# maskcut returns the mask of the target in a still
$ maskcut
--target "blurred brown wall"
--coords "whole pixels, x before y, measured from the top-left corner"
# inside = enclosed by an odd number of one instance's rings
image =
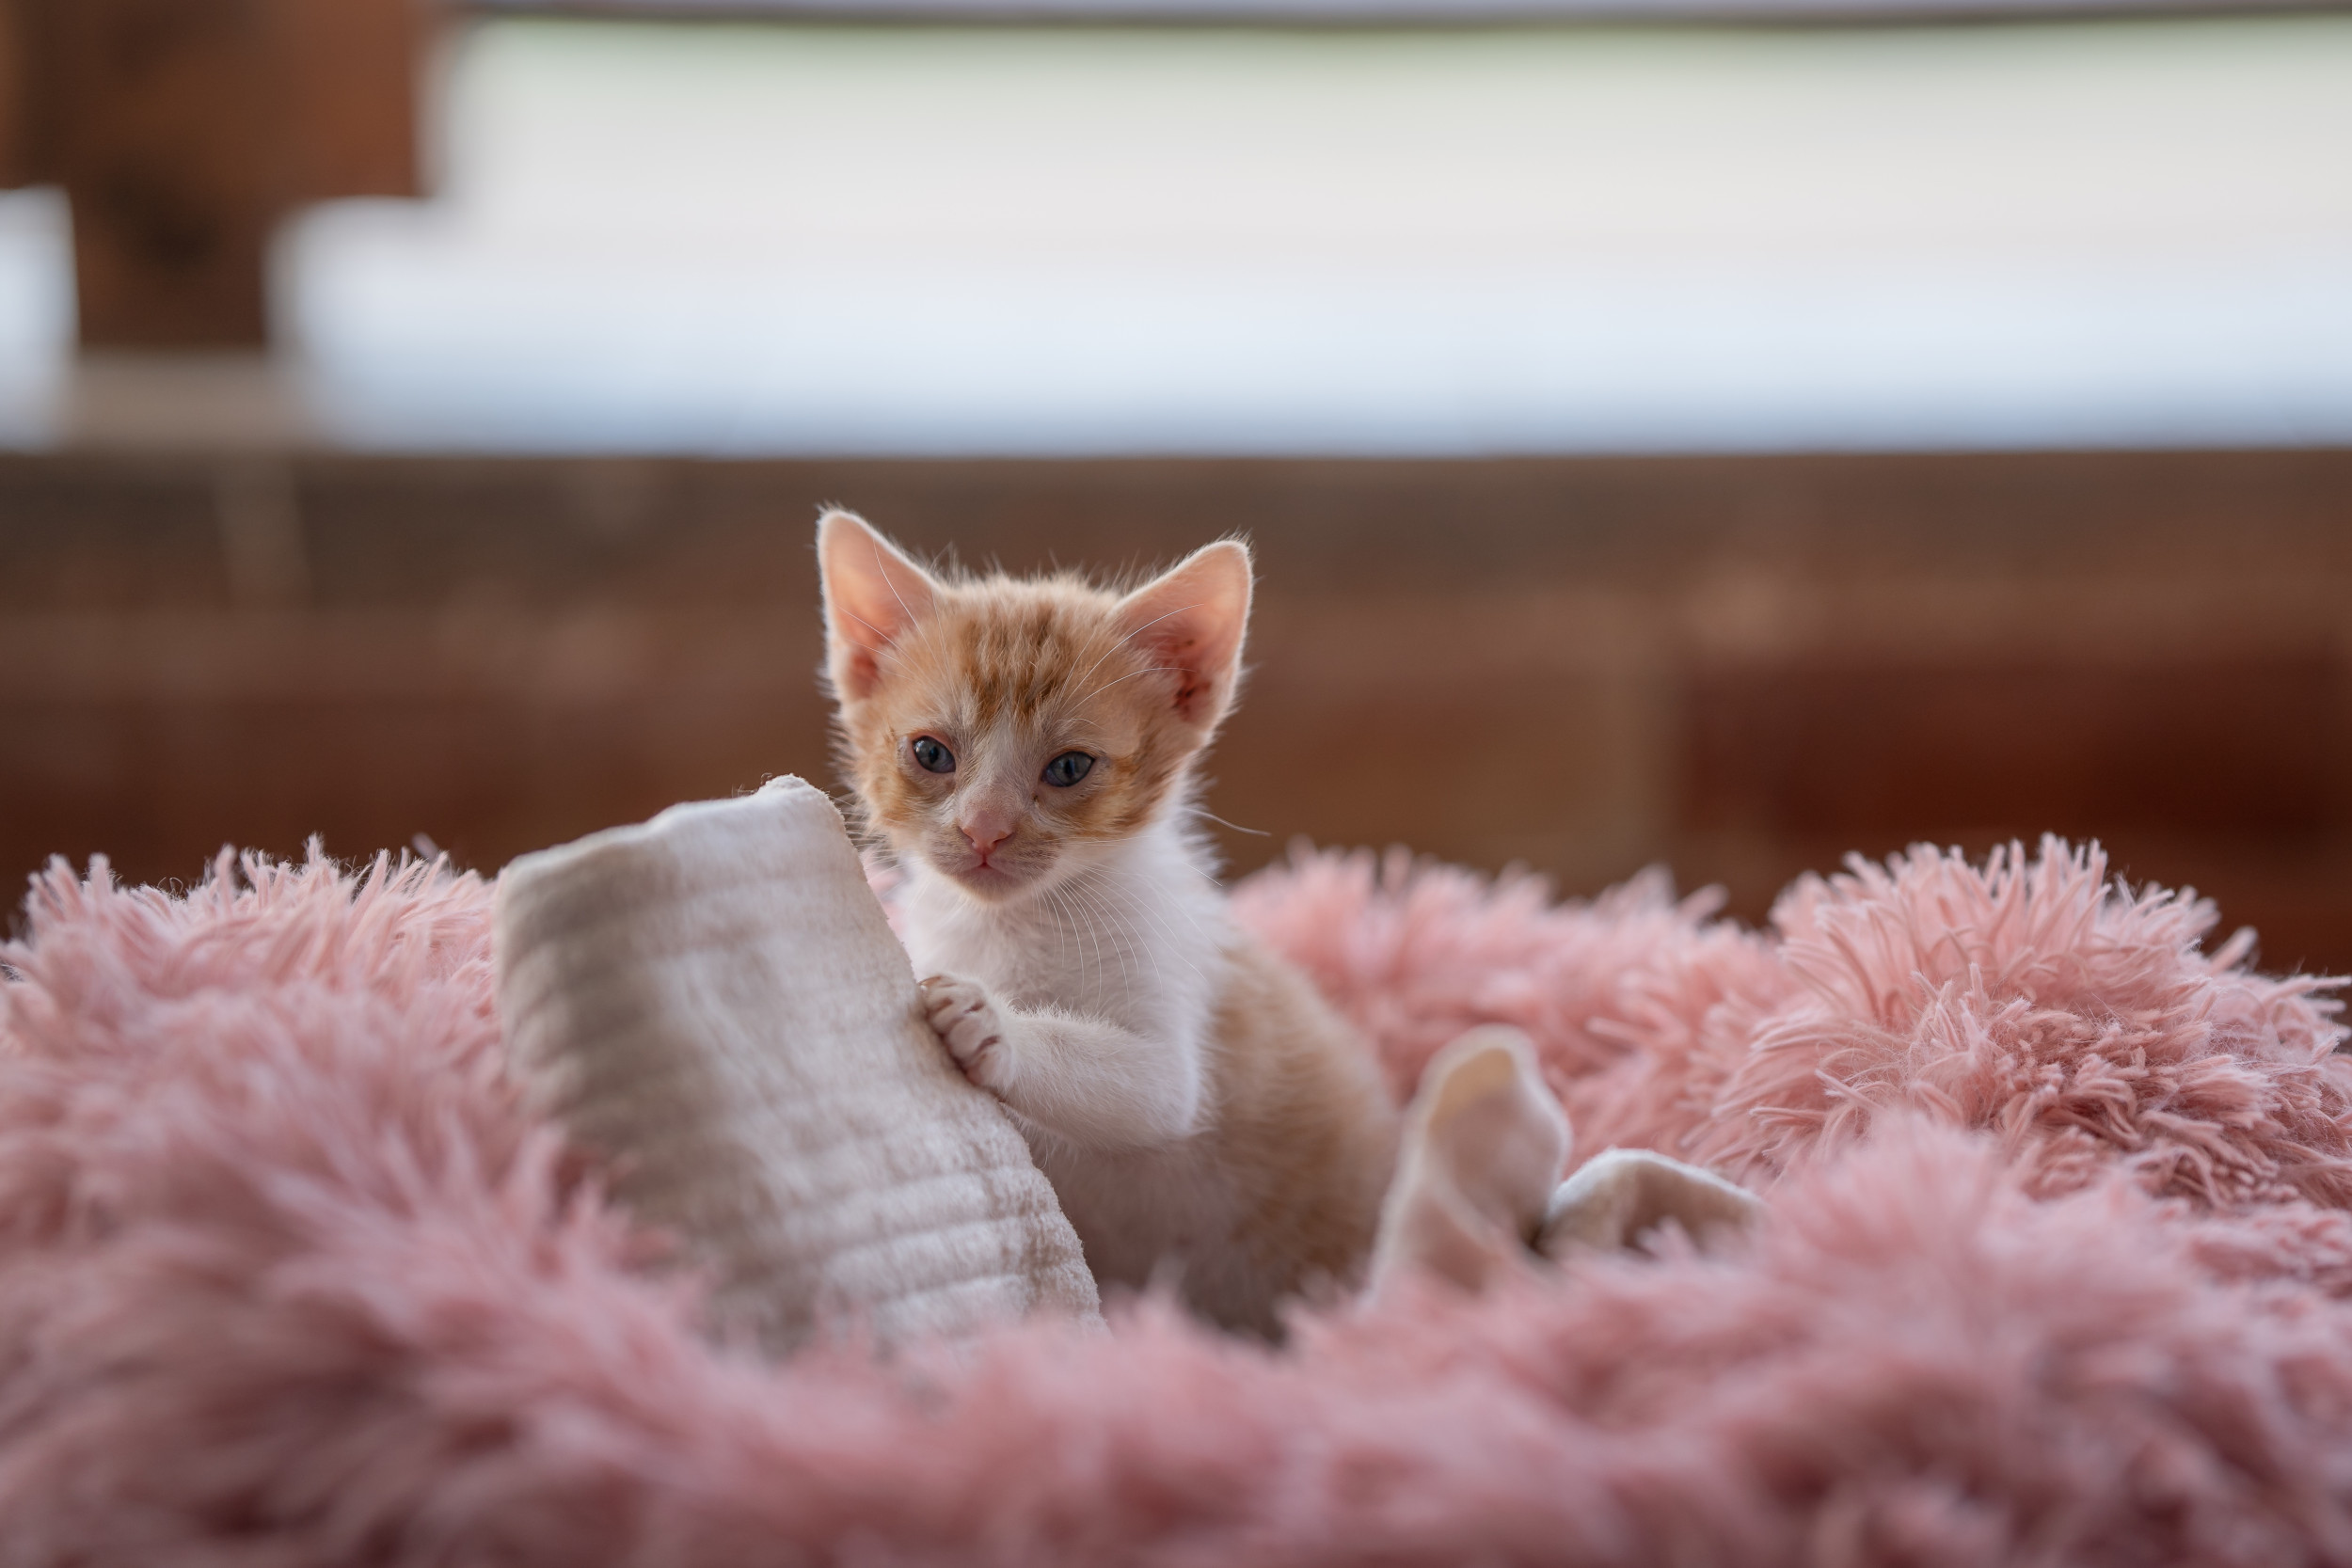
[[[1750,917],[1793,872],[1927,838],[1976,847],[2045,829],[2105,838],[2133,878],[2193,883],[2262,932],[2266,962],[2352,968],[2352,451],[1436,462],[688,462],[38,456],[0,459],[0,871],[10,885],[50,855],[106,852],[129,879],[192,878],[224,841],[292,852],[314,831],[341,856],[426,837],[486,870],[522,850],[791,770],[829,781],[810,533],[819,501],[850,503],[914,547],[1014,566],[1159,561],[1228,531],[1254,537],[1263,578],[1249,689],[1216,760],[1212,811],[1267,836],[1222,833],[1236,867],[1261,864],[1295,834],[1339,845],[1400,843],[1485,867],[1523,860],[1583,893],[1662,859],[1686,887],[1721,880]]]

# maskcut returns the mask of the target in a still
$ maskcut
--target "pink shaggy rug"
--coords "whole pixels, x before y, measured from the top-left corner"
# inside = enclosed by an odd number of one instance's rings
[[[1102,1338],[1041,1324],[1004,1329],[963,1356],[883,1366],[841,1350],[771,1366],[698,1337],[695,1295],[519,1109],[501,1073],[483,882],[424,867],[230,866],[184,899],[50,875],[0,987],[0,1564],[737,1563],[2283,1563],[2352,1561],[2352,1079],[2321,984],[2249,974],[2239,942],[2205,953],[2206,906],[2105,886],[2099,856],[2052,844],[1976,868],[1929,852],[1794,887],[1762,934],[1718,923],[1645,881],[1587,906],[1550,906],[1537,886],[1359,857],[1304,858],[1243,888],[1241,910],[1371,1030],[1400,1086],[1461,1026],[1501,1018],[1534,1035],[1587,1151],[1643,1143],[1715,1164],[1771,1195],[1772,1218],[1742,1252],[1611,1260],[1470,1300],[1433,1291],[1304,1321],[1287,1351],[1220,1340],[1151,1306]]]

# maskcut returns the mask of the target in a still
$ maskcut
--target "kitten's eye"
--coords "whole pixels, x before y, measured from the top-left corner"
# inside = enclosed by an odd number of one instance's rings
[[[920,767],[930,772],[943,774],[952,772],[956,765],[954,754],[933,737],[918,736],[911,744],[912,754]]]
[[[1077,783],[1089,773],[1095,760],[1090,754],[1076,750],[1055,756],[1046,766],[1043,772],[1044,781],[1058,787],[1068,787]]]

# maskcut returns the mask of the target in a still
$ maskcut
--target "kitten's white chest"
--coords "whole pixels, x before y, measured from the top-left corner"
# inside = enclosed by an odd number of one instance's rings
[[[952,973],[982,982],[996,1002],[1025,1013],[1106,1022],[1120,1030],[1112,1048],[1139,1053],[1121,1060],[1040,1053],[1023,1069],[1060,1074],[1058,1084],[1024,1083],[1008,1098],[1022,1130],[1084,1243],[1089,1265],[1103,1281],[1141,1287],[1165,1266],[1196,1273],[1201,1258],[1216,1256],[1236,1221],[1233,1190],[1203,1132],[1214,1110],[1205,1092],[1216,1007],[1226,985],[1233,939],[1220,895],[1179,832],[1151,829],[1041,895],[1009,909],[979,905],[937,878],[917,877],[906,905],[909,945],[919,974]],[[1024,1107],[1102,1096],[1115,1075],[1119,1091],[1163,1100],[1167,1114],[1144,1118],[1172,1131],[1155,1140],[1118,1147],[1089,1145],[1021,1114]]]
[[[1232,936],[1220,895],[1177,829],[1157,823],[1042,893],[1012,907],[982,905],[934,873],[919,872],[912,879],[906,905],[908,946],[919,974],[951,971],[985,982],[1001,1002],[1022,1008],[1048,1007],[1109,1020],[1175,1051],[1198,1053],[1221,985]]]

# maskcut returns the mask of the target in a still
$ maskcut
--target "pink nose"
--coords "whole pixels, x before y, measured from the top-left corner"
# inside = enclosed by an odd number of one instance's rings
[[[1014,826],[1009,821],[983,816],[959,825],[961,832],[976,852],[984,859],[1011,835]]]

